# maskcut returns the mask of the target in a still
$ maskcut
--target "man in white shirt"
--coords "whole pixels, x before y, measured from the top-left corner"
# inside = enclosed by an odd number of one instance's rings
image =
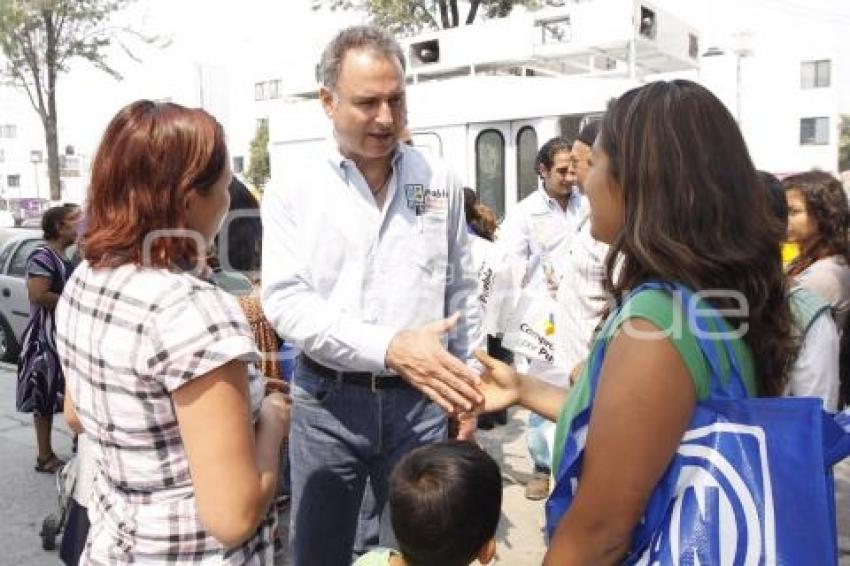
[[[609,246],[591,236],[589,216],[580,225],[577,236],[573,240],[567,255],[565,271],[557,293],[557,300],[564,315],[563,326],[566,330],[563,334],[564,364],[571,372],[571,377],[577,377],[588,355],[593,334],[600,321],[604,309],[609,298],[604,288],[606,273],[606,262]],[[600,119],[585,124],[572,146],[571,163],[578,187],[583,191],[592,146],[598,134]]]
[[[385,509],[389,474],[396,461],[414,447],[446,437],[446,412],[467,412],[483,400],[476,387],[478,375],[466,365],[482,339],[460,182],[440,163],[430,161],[417,150],[396,141],[406,124],[404,58],[398,43],[378,29],[363,26],[344,30],[325,48],[320,66],[320,102],[333,124],[333,141],[313,162],[283,164],[288,171],[282,183],[268,191],[263,202],[263,309],[280,336],[302,348],[292,384],[293,406],[290,445],[292,484],[292,540],[294,564],[350,565],[359,510],[368,476],[377,509]],[[382,512],[381,545],[393,544],[387,514]]]
[[[557,137],[546,142],[538,152],[536,165],[542,184],[540,188],[522,200],[506,218],[500,231],[499,244],[508,254],[509,260],[526,262],[525,287],[529,291],[554,298],[562,278],[570,245],[588,211],[586,200],[575,185],[575,175],[571,168],[571,144],[564,139]],[[554,435],[554,424],[535,414],[530,414],[527,435],[528,448],[534,464],[534,474],[526,486],[526,497],[535,500],[543,499],[548,495],[551,460],[549,445]],[[547,368],[531,363],[530,373],[552,373],[563,374],[565,385],[568,368]]]
[[[556,136],[545,143],[537,154],[536,167],[543,185],[518,203],[515,209],[505,218],[499,233],[499,245],[516,260],[526,262],[525,286],[532,289],[547,290],[554,296],[563,273],[569,246],[581,222],[589,214],[586,199],[577,188],[575,174],[570,169],[571,143]]]

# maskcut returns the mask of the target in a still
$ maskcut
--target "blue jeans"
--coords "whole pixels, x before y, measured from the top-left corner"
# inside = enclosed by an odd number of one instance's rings
[[[542,417],[536,413],[532,412],[529,414],[528,425],[526,436],[528,450],[534,464],[535,471],[550,472],[552,456],[550,452],[549,443],[547,439],[547,435],[551,436],[555,424]]]
[[[350,566],[356,531],[367,476],[372,486],[374,509],[380,509],[380,545],[395,546],[387,511],[388,479],[392,468],[401,457],[415,447],[444,439],[447,431],[445,412],[412,387],[387,388],[373,392],[370,388],[341,382],[318,375],[300,363],[296,367],[291,393],[293,401],[291,427],[289,439],[292,489],[291,525],[292,556],[294,565]]]

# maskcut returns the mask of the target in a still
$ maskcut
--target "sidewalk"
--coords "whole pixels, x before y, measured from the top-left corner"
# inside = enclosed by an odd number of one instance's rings
[[[0,364],[0,501],[4,502],[5,513],[0,534],[0,546],[4,553],[0,563],[43,566],[58,564],[56,552],[43,552],[38,534],[42,519],[57,508],[54,476],[33,472],[35,456],[35,437],[30,416],[14,412],[16,376],[14,365]],[[514,409],[509,412],[508,425],[477,433],[478,442],[501,464],[504,485],[503,510],[497,537],[498,546],[495,564],[510,566],[533,566],[541,563],[545,550],[543,531],[544,520],[543,501],[533,502],[524,498],[524,484],[530,475],[532,466],[526,450],[524,432],[528,411]],[[841,553],[840,566],[850,566],[850,460],[846,460],[835,468],[839,542]],[[70,433],[58,415],[54,422],[54,442],[57,452],[64,457],[70,454]]]
[[[501,466],[504,487],[502,513],[497,538],[497,557],[493,564],[517,566],[540,565],[545,553],[545,545],[543,531],[545,523],[544,516],[545,501],[529,501],[524,496],[524,485],[531,475],[532,465],[526,446],[525,431],[529,411],[513,409],[509,411],[508,424],[488,431],[480,431],[476,434],[479,443]]]

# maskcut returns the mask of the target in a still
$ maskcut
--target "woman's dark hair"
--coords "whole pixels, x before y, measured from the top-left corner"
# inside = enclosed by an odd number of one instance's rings
[[[777,177],[768,172],[759,170],[757,171],[759,178],[767,190],[767,193],[771,207],[777,219],[781,222],[783,226],[787,226],[788,220],[788,211],[787,202],[782,184]],[[779,243],[780,245],[784,240],[784,233],[783,238]]]
[[[263,232],[260,216],[260,206],[258,201],[251,191],[235,176],[228,187],[230,198],[230,207],[221,231],[216,237],[216,247],[219,264],[226,269],[242,272],[259,272],[261,265],[262,239]]]
[[[502,481],[498,464],[485,452],[473,443],[451,440],[416,448],[401,459],[393,471],[390,481],[390,513],[393,529],[405,562],[409,566],[466,566],[471,563],[485,544],[495,536],[501,511],[502,493]]]
[[[758,177],[737,124],[723,104],[708,89],[688,80],[658,81],[629,91],[611,103],[604,117],[598,142],[608,157],[611,173],[623,192],[624,227],[612,245],[607,264],[607,288],[616,298],[622,299],[627,291],[648,280],[678,281],[695,290],[723,291],[726,296],[707,299],[716,309],[740,309],[740,302],[729,296],[729,290],[745,297],[747,312],[739,322],[748,326],[744,339],[753,352],[759,395],[780,396],[796,353],[785,275],[782,270],[779,243],[785,230],[771,209],[766,189]],[[621,257],[621,268],[614,269]]]
[[[589,147],[593,145],[598,135],[600,128],[601,120],[597,119],[590,120],[583,126],[576,139]]]
[[[60,229],[63,222],[72,214],[79,211],[80,207],[75,204],[64,204],[49,208],[43,215],[41,221],[41,226],[43,233],[43,237],[47,240],[52,240],[58,238]]]
[[[476,235],[492,242],[495,238],[495,234],[498,224],[496,217],[490,208],[480,202],[477,193],[468,187],[464,187],[464,206],[466,222]]]
[[[119,111],[107,127],[93,162],[85,216],[87,225],[81,244],[85,258],[95,267],[114,267],[128,263],[141,264],[145,259],[155,268],[194,263],[199,253],[195,240],[178,233],[187,228],[186,199],[191,189],[205,195],[226,170],[227,152],[222,126],[204,110],[186,108],[176,104],[142,100],[130,104]],[[155,238],[149,237],[159,231],[163,234]]]
[[[817,233],[811,242],[801,243],[800,255],[789,265],[789,275],[793,276],[802,272],[817,260],[828,256],[837,255],[841,256],[850,263],[850,256],[848,248],[848,222],[850,218],[847,197],[839,180],[825,172],[814,170],[788,177],[782,182],[785,190],[799,192],[805,203],[807,213],[817,227]]]

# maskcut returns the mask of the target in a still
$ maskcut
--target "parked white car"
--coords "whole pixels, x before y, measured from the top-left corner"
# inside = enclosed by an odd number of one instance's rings
[[[12,228],[10,229],[0,229],[0,361],[16,363],[20,347],[21,338],[28,320],[30,308],[25,276],[27,260],[34,249],[43,242],[41,230]]]

